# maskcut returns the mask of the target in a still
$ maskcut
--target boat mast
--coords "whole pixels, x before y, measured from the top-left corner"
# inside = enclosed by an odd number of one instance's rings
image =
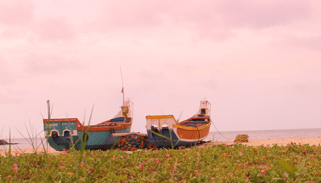
[[[122,90],[121,91],[123,95],[123,105],[124,107],[125,103],[124,90],[123,79],[121,65],[120,67],[121,76],[122,84]]]
[[[51,117],[50,110],[50,102],[51,101],[47,100],[47,104],[48,112],[48,116],[49,122]]]

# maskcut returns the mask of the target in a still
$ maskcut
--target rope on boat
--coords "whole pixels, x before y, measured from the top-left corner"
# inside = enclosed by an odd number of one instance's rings
[[[226,137],[220,133],[214,124],[215,123],[212,123],[217,132],[223,137],[227,139],[233,139],[235,138],[230,138]]]

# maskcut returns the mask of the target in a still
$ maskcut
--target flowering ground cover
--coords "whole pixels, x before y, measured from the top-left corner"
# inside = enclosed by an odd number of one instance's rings
[[[8,154],[4,157],[0,157],[0,182],[21,182],[25,181],[30,182],[296,182],[321,182],[321,146],[300,145],[294,144],[286,146],[281,146],[263,147],[265,146],[253,147],[240,144],[232,146],[221,145],[211,146],[207,146],[203,148],[195,147],[183,150],[177,149],[163,149],[152,151],[148,150],[136,151],[129,153],[124,152],[120,150],[96,151],[78,151],[70,150],[58,155],[52,155],[44,153],[38,154],[19,154],[12,156]]]

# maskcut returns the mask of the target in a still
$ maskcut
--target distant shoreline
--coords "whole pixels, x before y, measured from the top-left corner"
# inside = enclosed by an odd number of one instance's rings
[[[16,145],[20,143],[8,143],[6,144],[0,144],[0,146],[12,145]]]
[[[257,139],[249,140],[249,142],[246,142],[242,143],[243,145],[252,146],[262,146],[260,145],[267,146],[274,146],[272,145],[285,146],[294,143],[298,145],[301,145],[308,144],[311,146],[315,145],[318,146],[321,142],[321,137],[304,137],[302,138],[287,138],[269,139]],[[229,141],[225,142],[215,142],[211,144],[218,144],[222,143],[228,145],[230,145],[237,144],[232,141]]]

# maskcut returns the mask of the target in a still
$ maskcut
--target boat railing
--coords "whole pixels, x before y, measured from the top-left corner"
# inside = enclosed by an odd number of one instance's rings
[[[96,127],[111,126],[118,126],[130,123],[128,122],[105,122],[107,123],[96,125],[92,125],[89,127]]]
[[[200,126],[208,124],[210,122],[202,121],[189,121],[191,122],[186,122],[181,125],[186,126],[192,126],[190,127],[195,126]]]

